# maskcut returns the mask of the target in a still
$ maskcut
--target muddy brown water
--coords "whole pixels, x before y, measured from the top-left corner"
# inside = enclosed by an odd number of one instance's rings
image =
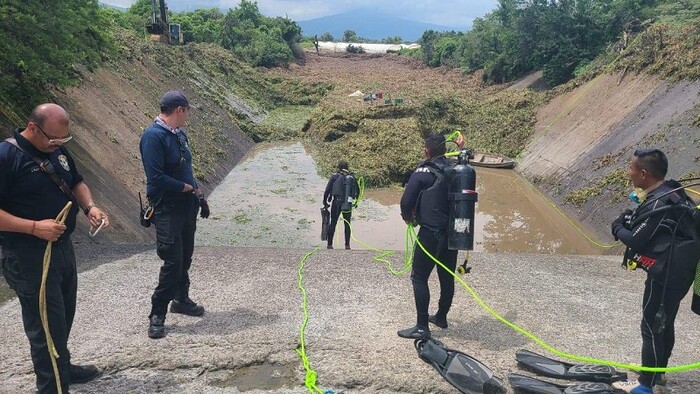
[[[264,363],[259,365],[253,365],[239,368],[228,374],[224,378],[211,381],[209,385],[213,387],[223,388],[234,387],[243,392],[253,390],[274,390],[286,387],[296,387],[298,383],[296,375],[297,364],[287,363]]]
[[[276,144],[262,143],[255,147],[232,171],[209,197],[212,219],[198,221],[197,243],[203,245],[270,246],[310,248],[316,246],[325,247],[325,242],[320,240],[320,230],[322,197],[328,178],[319,176],[314,161],[301,143]],[[572,223],[554,206],[514,171],[508,170],[477,168],[477,189],[479,196],[475,221],[475,251],[562,254],[601,254],[601,250],[590,243]],[[399,202],[403,190],[398,188],[367,189],[363,200],[352,214],[353,238],[351,244],[353,249],[378,249],[402,250],[405,244],[406,226],[400,216]],[[342,245],[343,228],[339,225],[333,245]]]

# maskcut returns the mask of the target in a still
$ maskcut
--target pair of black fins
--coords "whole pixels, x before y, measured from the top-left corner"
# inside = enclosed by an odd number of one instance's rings
[[[442,343],[434,339],[419,339],[414,342],[418,355],[422,360],[431,365],[452,385],[464,394],[505,394],[506,390],[502,380],[495,376],[491,370],[482,363],[474,358],[462,352],[445,347]]]
[[[522,349],[516,352],[516,359],[521,367],[541,375],[560,379],[577,380],[583,382],[563,385],[554,383],[528,376],[516,374],[509,374],[508,379],[516,393],[527,394],[612,394],[625,393],[625,391],[614,389],[609,383],[627,379],[627,374],[616,370],[612,367],[601,365],[577,365],[559,361]],[[462,352],[445,347],[441,342],[431,338],[416,340],[414,344],[420,358],[427,363],[433,366],[443,377],[463,394],[505,394],[506,390],[501,379],[495,376],[491,370],[478,360]]]
[[[557,384],[528,376],[513,374],[508,375],[509,381],[516,393],[529,394],[610,394],[625,393],[625,391],[613,388],[609,383],[627,379],[627,374],[616,370],[610,366],[598,365],[577,365],[554,360],[526,350],[522,349],[516,352],[516,359],[520,366],[538,374],[554,378],[582,381],[581,383],[564,384]]]
[[[321,210],[321,217],[322,221],[321,228],[321,238],[322,242],[327,240],[328,232],[328,228],[330,224],[330,213],[326,207],[322,207]]]

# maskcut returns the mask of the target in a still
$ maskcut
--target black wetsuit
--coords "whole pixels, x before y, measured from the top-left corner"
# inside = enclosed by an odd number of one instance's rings
[[[434,167],[446,168],[450,163],[443,157],[434,159],[429,163],[421,165],[411,174],[400,202],[402,219],[412,223],[416,218],[416,207],[422,205],[423,213],[417,217],[422,217],[418,234],[418,239],[428,252],[454,272],[456,265],[458,251],[447,249],[447,230],[449,210],[448,195],[448,186],[445,181],[440,185],[434,185],[437,177],[430,169]],[[417,313],[417,325],[426,330],[428,326],[430,295],[428,284],[428,279],[436,263],[416,245],[414,249],[414,253],[411,276]],[[438,276],[440,284],[440,297],[436,316],[441,320],[445,319],[451,306],[454,294],[454,277],[442,268],[438,268]],[[436,187],[433,193],[423,194],[432,186]],[[424,200],[418,201],[421,197],[431,201]]]
[[[345,247],[350,248],[351,226],[352,209],[342,209],[343,201],[343,192],[334,186],[341,176],[349,174],[347,170],[341,170],[330,177],[324,192],[323,201],[324,205],[331,204],[331,213],[327,236],[327,245],[332,248],[334,234],[341,212],[344,218],[345,236]],[[357,181],[353,177],[352,181],[355,182],[353,190],[358,191]],[[353,192],[352,199],[357,198],[357,194]]]
[[[621,223],[613,224],[613,235],[635,252],[643,254],[655,249],[660,250],[673,242],[675,246],[671,259],[660,272],[648,272],[642,303],[643,313],[641,328],[643,342],[642,351],[642,365],[652,367],[666,367],[675,343],[675,332],[674,323],[681,301],[687,293],[693,281],[697,262],[699,257],[697,246],[693,246],[692,221],[685,210],[675,209],[662,213],[653,215],[630,229]],[[681,185],[666,182],[648,194],[646,200],[638,206],[633,215],[636,218],[648,212],[654,211],[669,205],[684,204],[689,200],[685,194],[676,193],[657,199],[656,198]],[[653,331],[655,315],[660,311],[666,275],[668,268],[668,280],[663,307],[667,317],[665,330],[659,334]],[[659,374],[651,372],[641,372],[639,379],[640,383],[647,386],[653,386]],[[670,231],[661,222],[668,223],[673,227],[681,219],[674,240]]]

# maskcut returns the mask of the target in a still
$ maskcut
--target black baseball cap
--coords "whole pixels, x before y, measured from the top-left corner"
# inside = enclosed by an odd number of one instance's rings
[[[196,107],[190,104],[187,98],[182,92],[178,91],[167,91],[162,97],[160,102],[160,106],[166,108],[175,108],[179,107],[196,109]]]

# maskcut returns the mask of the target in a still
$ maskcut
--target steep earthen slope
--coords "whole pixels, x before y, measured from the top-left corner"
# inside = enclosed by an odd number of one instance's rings
[[[157,107],[159,96],[169,89],[183,90],[199,109],[195,111],[187,128],[195,154],[207,148],[215,148],[219,153],[206,166],[212,166],[199,177],[206,192],[210,192],[253,144],[252,140],[233,124],[228,114],[229,109],[224,109],[194,88],[191,83],[159,71],[158,65],[138,62],[124,62],[119,69],[102,68],[94,72],[85,72],[83,81],[80,86],[56,93],[56,102],[66,108],[71,115],[73,140],[69,147],[93,192],[96,203],[110,213],[113,229],[100,234],[100,242],[138,243],[148,241],[154,237],[154,232],[138,225],[138,193],[145,194],[145,183],[139,150],[139,140],[144,127],[150,124],[159,111]],[[80,220],[81,226],[76,235],[76,242],[86,241],[85,221]],[[207,129],[216,135],[215,139],[210,138]]]
[[[629,76],[618,85],[617,75],[603,75],[569,92],[558,96],[538,111],[538,120],[533,137],[519,161],[518,170],[545,190],[558,202],[566,205],[570,213],[594,229],[604,240],[611,240],[608,231],[610,221],[623,209],[629,206],[626,196],[632,189],[626,182],[626,170],[633,151],[638,148],[657,147],[665,151],[669,158],[669,177],[677,179],[687,175],[700,173],[700,129],[694,120],[700,113],[700,81],[670,84],[654,77],[642,75]]]

